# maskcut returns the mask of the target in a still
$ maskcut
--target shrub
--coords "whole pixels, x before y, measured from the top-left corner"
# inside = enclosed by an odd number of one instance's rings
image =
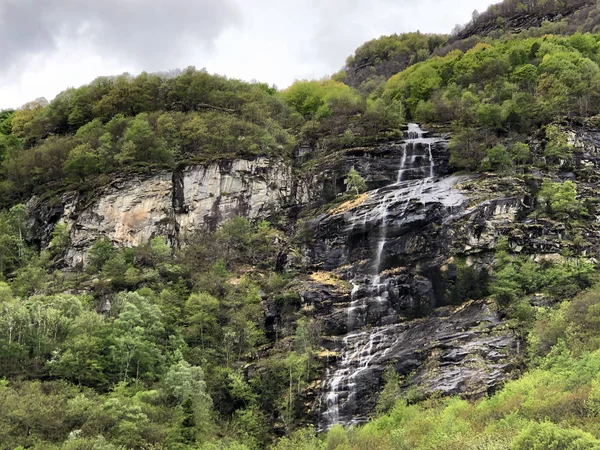
[[[600,440],[596,439],[590,434],[580,430],[575,430],[562,428],[550,422],[543,422],[541,423],[532,423],[520,433],[511,446],[511,450],[535,450],[558,449],[572,450],[595,449],[600,449]]]

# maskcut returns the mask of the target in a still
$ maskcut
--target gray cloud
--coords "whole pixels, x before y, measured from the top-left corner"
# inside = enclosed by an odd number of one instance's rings
[[[121,57],[150,70],[168,68],[192,47],[210,50],[216,38],[226,29],[239,23],[241,19],[231,0],[100,0],[96,1],[78,0],[0,0],[0,71],[6,71],[29,57],[44,54],[56,49],[60,41],[86,42],[90,50],[109,57]]]
[[[316,50],[316,55],[325,62],[338,60],[349,55],[355,48],[354,43],[358,41],[362,42],[368,38],[366,29],[367,23],[365,19],[370,9],[374,7],[373,1],[353,0],[321,2],[317,0],[311,0],[314,10],[318,12],[318,19],[313,40]]]
[[[484,10],[495,0],[111,0],[0,0],[0,108],[16,107],[41,95],[51,99],[63,89],[88,83],[98,76],[119,74],[124,72],[161,71],[192,65],[232,77],[248,80],[257,79],[285,88],[296,79],[328,76],[343,67],[346,57],[365,41],[387,34],[420,30],[424,32],[450,32],[455,24],[468,22],[474,9]]]
[[[309,0],[310,9],[315,17],[315,22],[309,51],[313,58],[329,66],[334,61],[343,62],[345,58],[353,53],[356,48],[366,41],[388,34],[418,31],[436,33],[450,33],[456,23],[465,23],[470,20],[473,9],[478,8],[485,10],[494,0],[426,0]]]

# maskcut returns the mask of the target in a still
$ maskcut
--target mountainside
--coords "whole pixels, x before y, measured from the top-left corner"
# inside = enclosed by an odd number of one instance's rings
[[[0,338],[0,449],[418,449],[600,448],[599,412],[600,350],[598,263],[600,256],[600,35],[596,33],[597,2],[506,2],[493,6],[451,37],[414,33],[384,37],[365,43],[330,80],[297,82],[282,92],[261,83],[244,83],[189,68],[173,77],[147,74],[98,79],[88,85],[65,91],[50,103],[40,99],[16,111],[0,111]]]
[[[495,34],[499,36],[510,34],[517,34],[523,31],[533,33],[539,28],[548,27],[552,28],[552,24],[569,33],[582,32],[594,32],[599,24],[598,19],[597,3],[593,0],[573,0],[566,2],[553,0],[545,1],[525,1],[511,0],[490,6],[486,12],[480,13],[476,12],[472,21],[455,35],[451,41],[465,39],[475,36],[485,37]]]

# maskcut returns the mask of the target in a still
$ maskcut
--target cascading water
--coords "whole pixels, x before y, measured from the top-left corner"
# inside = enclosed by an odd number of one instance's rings
[[[414,123],[409,123],[408,125],[408,129],[407,133],[409,139],[414,140],[422,139],[423,135],[423,132],[419,125]]]
[[[403,176],[406,169],[405,170],[407,155],[407,145],[403,143],[403,153],[400,168],[397,175],[397,180],[396,182],[397,184],[403,181]]]
[[[324,386],[322,420],[319,429],[326,430],[339,423],[346,425],[363,422],[368,419],[356,406],[356,399],[361,393],[362,380],[372,376],[371,372],[397,342],[398,319],[388,312],[392,310],[388,297],[388,287],[380,274],[385,266],[385,252],[390,225],[403,225],[412,202],[425,199],[424,186],[429,183],[434,183],[435,165],[432,148],[440,139],[424,137],[425,133],[417,124],[408,124],[407,138],[402,144],[402,154],[395,183],[371,192],[367,201],[349,220],[351,230],[360,223],[364,231],[370,223],[370,232],[378,236],[372,256],[371,273],[363,274],[352,281],[351,301],[347,310],[347,334],[342,341],[341,355],[336,368],[328,370]],[[369,314],[371,310],[382,316],[374,328],[367,328]]]
[[[433,158],[432,149],[432,145],[430,142],[428,145],[428,154],[430,163],[429,170],[429,179],[433,180],[434,176],[434,171],[435,163]]]

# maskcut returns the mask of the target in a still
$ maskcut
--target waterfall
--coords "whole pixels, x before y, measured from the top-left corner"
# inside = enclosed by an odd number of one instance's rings
[[[419,125],[414,123],[409,123],[408,126],[408,138],[413,140],[422,139],[423,137],[423,132]]]
[[[376,254],[374,260],[374,271],[375,275],[378,275],[380,269],[382,253],[386,242],[387,236],[387,220],[389,200],[389,196],[385,196],[382,200],[379,208],[380,212],[377,214],[381,217],[380,233],[380,237],[378,242]]]
[[[433,179],[434,177],[434,166],[435,164],[432,153],[432,143],[428,143],[428,147],[429,167],[429,179]]]
[[[407,144],[403,144],[402,146],[403,150],[403,155],[401,161],[400,168],[398,171],[397,176],[397,180],[396,182],[397,184],[403,181],[403,175],[405,171],[406,162],[407,156]]]
[[[386,281],[382,281],[381,271],[385,266],[385,251],[388,238],[388,227],[392,225],[399,226],[405,222],[409,208],[415,198],[423,198],[424,185],[429,182],[433,183],[435,174],[435,162],[433,156],[433,145],[440,139],[424,137],[426,133],[416,124],[408,124],[407,137],[402,144],[402,153],[395,182],[385,187],[371,192],[363,207],[349,219],[352,228],[360,221],[363,231],[367,232],[367,224],[371,224],[373,228],[369,233],[377,233],[377,243],[372,256],[372,274],[362,274],[362,278],[353,280],[353,286],[350,303],[347,309],[347,334],[342,340],[342,349],[336,367],[327,371],[322,402],[324,409],[319,430],[324,431],[339,423],[344,424],[361,423],[368,419],[357,410],[355,401],[360,392],[361,379],[375,376],[374,368],[387,354],[397,342],[397,319],[393,319],[394,323],[367,329],[369,314],[373,312],[385,316],[391,308],[388,297],[388,286]],[[393,209],[394,215],[389,214]]]

